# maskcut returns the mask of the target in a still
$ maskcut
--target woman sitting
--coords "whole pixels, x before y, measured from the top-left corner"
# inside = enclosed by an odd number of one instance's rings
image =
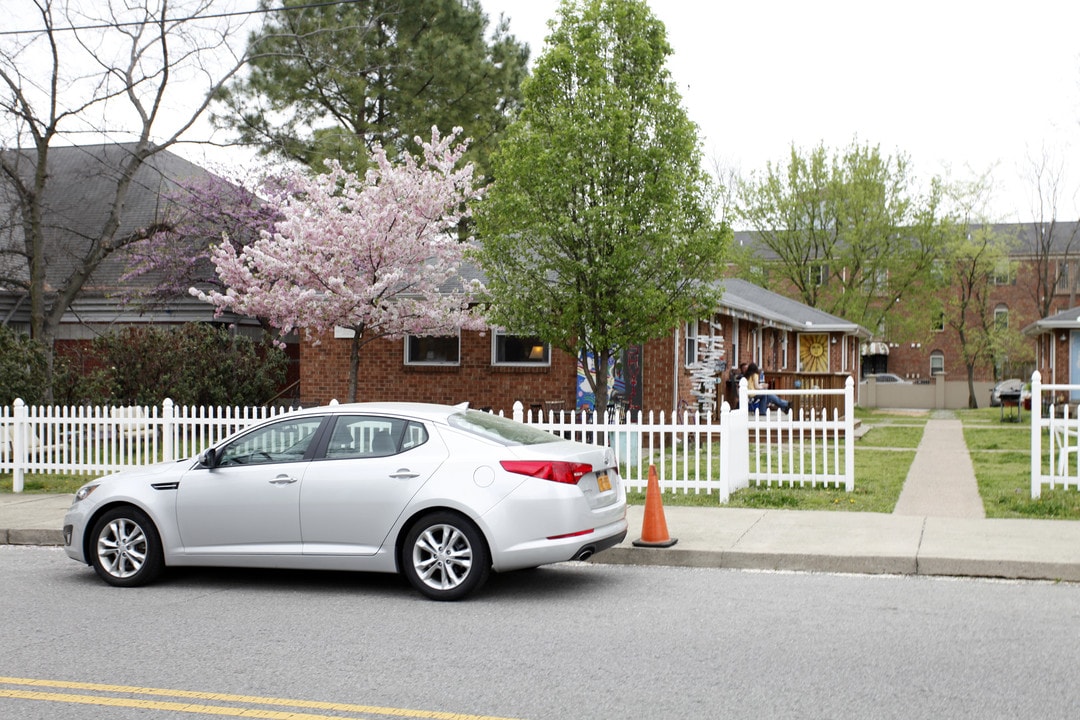
[[[790,410],[790,403],[786,401],[774,394],[760,394],[751,398],[749,405],[752,409],[756,406],[758,414],[762,414],[763,409],[776,404],[786,415]],[[761,384],[761,373],[756,363],[751,363],[747,368],[745,373],[748,383],[748,389],[751,391],[760,391],[764,389]]]

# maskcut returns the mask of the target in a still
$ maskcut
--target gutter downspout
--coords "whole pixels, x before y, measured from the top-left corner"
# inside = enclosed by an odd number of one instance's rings
[[[680,336],[680,329],[677,323],[674,331],[673,368],[673,381],[672,414],[678,413],[679,397],[679,358]]]

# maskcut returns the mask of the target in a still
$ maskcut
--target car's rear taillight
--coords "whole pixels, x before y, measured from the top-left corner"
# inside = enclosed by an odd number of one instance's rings
[[[501,465],[506,471],[561,483],[576,485],[584,476],[594,470],[590,464],[559,461],[501,461]]]

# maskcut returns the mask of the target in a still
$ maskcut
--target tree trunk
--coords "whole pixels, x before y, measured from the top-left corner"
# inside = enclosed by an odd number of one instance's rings
[[[350,346],[349,374],[348,395],[348,402],[357,402],[358,390],[359,353],[361,345],[361,340],[363,331],[363,327],[353,327],[354,333]]]
[[[978,403],[974,388],[974,365],[969,362],[966,366],[969,395],[968,405],[969,409],[978,409]]]

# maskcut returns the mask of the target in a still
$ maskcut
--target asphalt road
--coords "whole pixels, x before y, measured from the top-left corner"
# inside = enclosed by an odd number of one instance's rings
[[[158,585],[132,590],[111,589],[56,548],[0,546],[0,718],[67,720],[233,716],[319,720],[326,718],[527,718],[534,720],[657,718],[1072,718],[1080,704],[1075,672],[1080,655],[1080,585],[897,576],[853,576],[678,568],[569,564],[497,577],[473,600],[447,605],[424,600],[394,576],[202,570],[173,571]]]

